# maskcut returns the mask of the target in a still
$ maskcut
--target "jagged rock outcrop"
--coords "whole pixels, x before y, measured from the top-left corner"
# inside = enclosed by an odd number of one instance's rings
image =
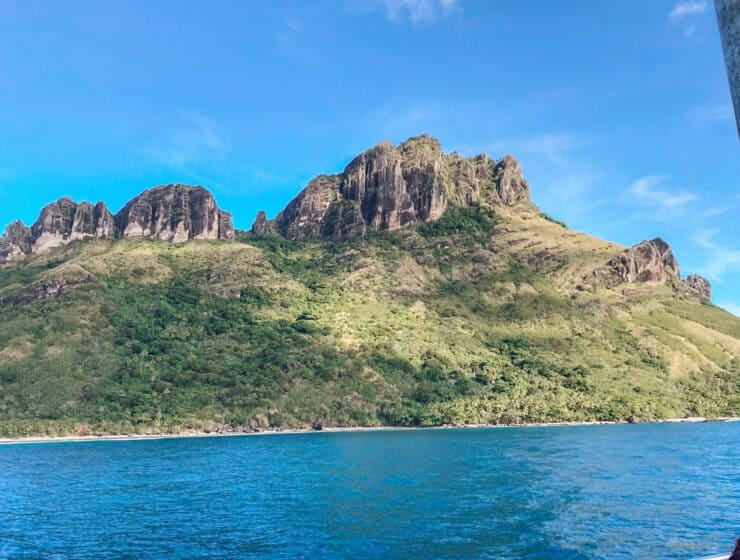
[[[682,280],[680,276],[680,268],[669,244],[661,238],[655,238],[648,241],[644,241],[628,249],[621,254],[614,257],[605,264],[583,278],[583,283],[576,289],[611,288],[622,284],[649,283],[671,283],[675,291],[680,295],[698,297],[705,300],[711,300],[711,287],[710,282],[698,275],[692,274]]]
[[[711,298],[711,286],[710,282],[701,276],[696,274],[691,274],[684,279],[684,284],[696,295],[703,299],[710,300]]]
[[[455,188],[448,189],[448,203],[460,206],[468,206],[482,198],[488,199],[497,192],[493,177],[493,171],[495,164],[485,153],[469,158],[462,157],[456,151],[446,156],[447,174],[447,183]]]
[[[2,237],[0,237],[0,264],[13,261],[26,255],[30,254],[32,246],[31,229],[27,227],[20,221],[13,221],[6,229]]]
[[[523,178],[520,165],[516,159],[511,155],[507,155],[495,165],[493,173],[498,196],[503,203],[508,206],[513,206],[522,202],[529,202],[530,198],[530,192],[528,182]]]
[[[259,237],[266,235],[271,235],[276,233],[274,223],[272,220],[268,220],[265,211],[261,209],[258,213],[251,227],[251,232],[255,235]]]
[[[275,217],[276,230],[289,239],[300,240],[320,238],[341,241],[364,234],[367,230],[390,231],[418,222],[432,221],[441,217],[449,205],[467,206],[474,203],[513,206],[530,201],[529,187],[515,158],[509,155],[497,162],[484,155],[465,158],[456,153],[445,155],[438,140],[426,135],[411,138],[398,146],[382,142],[353,159],[341,174],[317,177]],[[264,235],[262,224],[269,222],[266,218],[255,220],[254,235]]]
[[[114,236],[113,216],[102,201],[95,205],[85,202],[77,203],[67,196],[45,206],[34,224],[29,229],[19,221],[13,222],[0,240],[0,264],[14,260],[30,254],[38,254],[73,241],[94,238],[110,239]]]
[[[195,187],[178,184],[170,184],[149,189],[127,203],[115,216],[115,222],[119,236],[126,238],[152,238],[176,242],[182,242],[192,239],[234,239],[234,232],[230,214],[219,209],[212,194],[206,189],[200,186]]]
[[[70,240],[77,204],[70,197],[64,197],[43,207],[37,220],[31,227],[33,247],[33,252],[38,253],[61,245]]]
[[[586,286],[610,288],[623,283],[628,284],[642,282],[664,283],[670,279],[680,279],[679,266],[668,243],[660,238],[655,238],[649,241],[643,241],[611,259],[603,266],[594,271],[590,276],[584,279]]]
[[[140,237],[161,239],[178,242],[194,239],[233,239],[235,234],[230,213],[218,209],[212,194],[204,188],[181,185],[166,185],[148,190],[128,202],[121,211],[114,216],[102,201],[94,205],[88,202],[78,203],[66,196],[45,206],[34,224],[29,229],[19,221],[11,223],[0,240],[0,265],[28,255],[42,253],[77,240],[96,239],[112,239],[120,237]]]
[[[47,205],[43,208],[37,220],[31,228],[32,248],[32,253],[40,253],[76,240],[80,240],[92,238],[112,238],[114,234],[113,217],[103,202],[99,202],[94,206],[87,202],[77,203],[69,197],[64,197]]]

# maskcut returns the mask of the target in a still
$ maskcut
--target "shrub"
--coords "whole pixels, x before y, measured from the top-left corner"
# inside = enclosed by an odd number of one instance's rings
[[[424,238],[432,238],[450,235],[488,232],[500,221],[493,211],[476,204],[466,207],[450,206],[438,220],[420,224],[417,229],[418,233]]]
[[[543,212],[541,212],[539,216],[543,218],[546,220],[557,224],[567,229],[569,227],[563,222],[558,220]]]

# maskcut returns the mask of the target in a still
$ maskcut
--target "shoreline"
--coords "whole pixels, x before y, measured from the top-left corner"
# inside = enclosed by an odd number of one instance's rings
[[[320,430],[308,428],[269,429],[250,432],[216,432],[190,431],[156,434],[110,434],[75,436],[31,436],[16,438],[0,438],[0,445],[51,443],[76,443],[98,441],[137,441],[190,438],[208,438],[254,436],[286,435],[357,432],[463,429],[498,428],[574,427],[580,426],[611,425],[615,426],[629,424],[623,421],[576,421],[572,422],[561,422],[514,424],[483,424],[447,425],[423,427],[411,426],[368,426],[346,427],[326,427]],[[740,417],[722,417],[718,418],[690,417],[688,418],[674,418],[652,421],[637,422],[634,424],[659,424],[733,422],[740,422]]]

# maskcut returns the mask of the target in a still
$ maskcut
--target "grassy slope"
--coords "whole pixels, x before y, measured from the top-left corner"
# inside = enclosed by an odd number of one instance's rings
[[[740,320],[718,308],[674,296],[668,286],[630,286],[624,290],[581,292],[574,289],[580,278],[623,248],[564,228],[532,213],[456,216],[438,225],[370,237],[350,244],[293,243],[280,239],[255,239],[246,234],[237,242],[192,242],[178,246],[157,242],[82,243],[0,272],[0,298],[23,291],[41,279],[87,271],[98,279],[60,297],[0,309],[0,433],[10,435],[203,429],[214,422],[240,426],[308,426],[320,415],[330,424],[351,425],[473,423],[639,418],[740,415]]]

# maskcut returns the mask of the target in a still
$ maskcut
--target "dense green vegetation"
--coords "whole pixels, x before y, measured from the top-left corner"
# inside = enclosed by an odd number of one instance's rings
[[[438,220],[422,223],[418,228],[418,232],[422,237],[431,238],[457,234],[468,234],[489,231],[495,226],[498,221],[494,212],[477,204],[472,204],[466,207],[450,206]]]
[[[257,238],[241,233],[238,242],[196,242],[175,246],[160,242],[121,241],[102,246],[78,246],[50,264],[34,261],[0,269],[0,294],[23,290],[27,284],[77,265],[95,275],[96,281],[56,297],[0,308],[0,434],[11,435],[308,427],[320,420],[328,425],[436,425],[452,423],[513,423],[568,420],[651,419],[691,415],[719,416],[740,414],[740,320],[717,308],[677,298],[663,288],[651,288],[627,303],[610,303],[610,294],[576,294],[556,289],[559,267],[535,264],[525,251],[503,253],[490,232],[502,220],[487,209],[451,207],[440,220],[392,234],[374,235],[346,244],[290,242],[278,237]]]

